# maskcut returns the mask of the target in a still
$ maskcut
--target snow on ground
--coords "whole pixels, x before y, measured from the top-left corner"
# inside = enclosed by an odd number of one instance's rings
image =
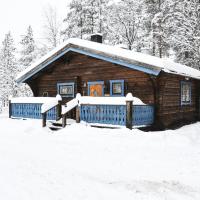
[[[9,119],[5,116],[1,114],[0,119],[0,199],[5,200],[78,200],[82,199],[93,200],[122,200],[136,199],[143,200],[172,200],[176,199],[185,200],[189,200],[200,199],[200,123],[187,126],[175,131],[154,132],[148,133],[137,130],[117,129],[103,129],[93,128],[86,124],[74,124],[54,133],[47,128],[41,128],[41,120],[19,120]]]

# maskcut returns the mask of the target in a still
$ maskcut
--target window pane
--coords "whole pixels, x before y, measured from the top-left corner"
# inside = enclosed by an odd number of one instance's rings
[[[64,97],[73,97],[74,95],[74,83],[58,83],[57,87],[58,91],[57,92]]]
[[[71,85],[62,85],[64,86],[60,86],[60,94],[63,95],[73,95],[73,86]]]
[[[113,94],[121,94],[122,92],[122,83],[113,83],[112,87],[113,85]]]
[[[181,86],[181,102],[183,103],[187,103],[187,104],[191,102],[191,87],[190,83],[182,83]]]

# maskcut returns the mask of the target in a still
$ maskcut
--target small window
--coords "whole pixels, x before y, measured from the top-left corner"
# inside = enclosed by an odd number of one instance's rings
[[[74,82],[70,82],[72,83],[58,83],[57,86],[57,93],[61,95],[63,97],[74,97]]]
[[[110,95],[113,96],[124,96],[124,80],[111,80],[110,83]]]
[[[182,81],[181,84],[181,105],[190,105],[191,103],[191,83],[189,82]]]
[[[88,95],[91,96],[97,97],[98,96],[104,96],[104,81],[97,81],[93,82],[88,82]]]
[[[48,92],[43,92],[43,97],[48,97]]]

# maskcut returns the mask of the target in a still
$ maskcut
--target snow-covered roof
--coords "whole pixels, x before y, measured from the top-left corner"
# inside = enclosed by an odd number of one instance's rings
[[[124,49],[118,47],[80,39],[75,38],[71,38],[66,41],[62,44],[51,51],[32,65],[26,69],[17,76],[17,82],[23,82],[30,78],[44,68],[54,61],[68,52],[72,51],[87,55],[118,64],[127,67],[141,71],[150,74],[158,75],[162,71],[169,73],[176,74],[193,78],[200,79],[200,71],[196,69],[180,64],[176,63],[169,59],[164,58],[160,58],[142,53],[132,51]]]

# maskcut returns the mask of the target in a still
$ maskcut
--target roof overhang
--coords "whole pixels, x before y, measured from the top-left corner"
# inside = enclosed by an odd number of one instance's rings
[[[33,76],[39,72],[43,69],[47,67],[52,63],[69,52],[74,52],[82,54],[95,58],[126,67],[132,69],[144,72],[145,73],[157,76],[160,73],[161,69],[156,67],[150,66],[145,65],[145,66],[138,64],[132,62],[119,57],[113,57],[102,52],[98,52],[98,51],[95,52],[92,50],[84,48],[71,45],[69,46],[71,47],[68,46],[65,48],[60,52],[43,62],[33,68],[17,78],[17,83],[21,83],[25,82]]]
[[[157,76],[162,70],[166,73],[176,74],[181,76],[190,77],[196,79],[200,79],[200,71],[196,69],[174,62],[168,59],[156,57],[141,53],[123,49],[116,47],[80,39],[75,38],[71,38],[56,48],[40,59],[35,63],[20,73],[16,79],[17,83],[28,82],[33,77],[46,68],[51,64],[69,52],[74,52],[85,55],[108,62],[112,63],[129,68],[130,69],[136,70],[152,75]]]

